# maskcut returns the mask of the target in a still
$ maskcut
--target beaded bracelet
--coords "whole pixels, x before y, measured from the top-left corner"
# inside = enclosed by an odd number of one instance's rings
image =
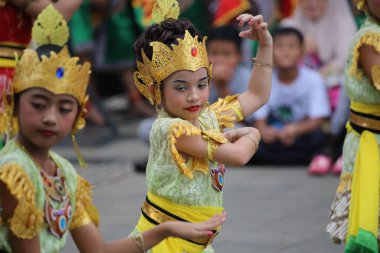
[[[136,244],[137,245],[139,249],[141,249],[142,252],[145,253],[147,252],[144,241],[142,234],[138,231],[137,230],[137,234],[132,235],[131,238]]]
[[[259,141],[257,141],[257,140],[253,134],[249,134],[245,135],[242,137],[246,137],[255,144],[256,150],[258,149],[259,145]]]
[[[258,62],[256,59],[257,58],[252,58],[252,60],[251,61],[254,66],[258,66],[266,68],[274,68],[275,66],[274,64],[270,64]]]

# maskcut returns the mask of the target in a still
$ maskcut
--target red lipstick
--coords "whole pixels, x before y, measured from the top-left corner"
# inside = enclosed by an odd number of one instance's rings
[[[56,132],[49,130],[40,130],[42,131],[38,131],[45,137],[51,137],[57,134]]]
[[[192,112],[197,112],[200,108],[200,106],[198,105],[196,106],[192,106],[185,109],[189,111]]]

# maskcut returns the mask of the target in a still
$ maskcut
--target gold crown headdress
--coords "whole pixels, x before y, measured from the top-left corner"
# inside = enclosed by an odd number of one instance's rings
[[[136,85],[139,90],[150,102],[152,104],[156,106],[161,103],[161,95],[160,88],[161,82],[174,72],[182,70],[188,70],[195,71],[201,68],[206,68],[210,77],[211,77],[211,66],[208,59],[206,48],[206,36],[201,43],[198,40],[198,36],[193,37],[186,29],[184,39],[177,39],[179,45],[171,44],[172,49],[163,43],[158,41],[151,42],[150,45],[153,49],[152,58],[150,61],[142,49],[141,55],[144,62],[137,61],[137,65],[138,71],[134,71],[134,80]],[[177,19],[179,15],[179,8],[177,0],[157,0],[154,5],[152,14],[155,22],[159,23],[169,18]],[[150,88],[153,84],[153,89],[151,92]]]
[[[32,30],[32,37],[37,46],[50,45],[65,46],[63,48],[59,53],[51,52],[49,57],[43,55],[40,59],[36,51],[32,49],[26,49],[23,54],[16,67],[16,73],[13,82],[13,90],[15,94],[31,88],[39,87],[47,90],[55,94],[66,94],[74,96],[82,107],[86,101],[86,93],[90,71],[90,63],[85,63],[82,65],[77,64],[79,57],[71,57],[65,44],[68,42],[69,31],[66,22],[61,14],[51,5],[50,5],[38,15]]]
[[[50,4],[40,13],[34,23],[32,31],[32,37],[37,46],[51,45],[64,46],[59,53],[51,52],[49,57],[44,55],[40,58],[35,50],[31,49],[25,49],[21,58],[17,63],[16,70],[12,85],[13,87],[13,93],[19,93],[31,88],[42,88],[51,92],[56,95],[63,94],[70,95],[76,98],[80,106],[80,112],[72,131],[73,144],[78,156],[81,166],[85,166],[84,162],[75,139],[75,133],[86,125],[84,118],[86,111],[85,106],[88,99],[86,92],[88,84],[90,71],[90,64],[85,62],[82,66],[78,64],[79,57],[71,57],[65,44],[67,43],[69,35],[69,30],[66,22],[62,15]]]

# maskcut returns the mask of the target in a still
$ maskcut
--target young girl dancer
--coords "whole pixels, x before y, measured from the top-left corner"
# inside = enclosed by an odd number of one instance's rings
[[[209,106],[207,102],[209,95],[209,81],[212,75],[204,41],[190,22],[185,20],[177,20],[179,11],[177,1],[156,1],[153,15],[160,17],[162,22],[149,26],[141,37],[135,42],[134,49],[136,54],[138,71],[134,74],[135,83],[140,91],[154,105],[160,108],[158,117],[151,130],[150,141],[151,148],[146,173],[147,197],[142,207],[142,214],[134,232],[145,231],[170,220],[185,220],[191,222],[205,221],[214,213],[223,211],[222,194],[225,170],[223,164],[241,166],[249,160],[257,149],[260,138],[259,132],[253,128],[242,128],[223,134],[223,128],[233,128],[234,123],[255,111],[267,101],[270,92],[272,69],[272,39],[261,16],[254,16],[247,14],[240,15],[237,19],[240,25],[248,24],[249,29],[240,33],[240,36],[259,40],[260,47],[253,69],[248,90],[244,93],[226,97]],[[168,238],[153,248],[151,252],[193,253],[198,252],[214,252],[210,244],[213,238],[203,238],[199,240],[185,240],[174,238]]]
[[[330,219],[327,230],[335,242],[346,242],[345,252],[352,252],[379,253],[379,210],[380,142],[380,24],[380,3],[376,0],[356,0],[358,9],[364,10],[368,17],[356,35],[352,44],[345,71],[345,87],[351,101],[349,121],[347,125],[348,130],[343,147],[343,169],[335,198],[332,207]]]
[[[72,165],[66,160],[49,149],[69,134],[73,134],[84,126],[85,104],[87,100],[86,90],[91,67],[86,63],[82,65],[77,64],[78,58],[71,58],[66,47],[61,47],[67,42],[68,28],[62,17],[51,5],[39,15],[39,16],[33,29],[33,39],[40,47],[35,51],[27,48],[17,65],[13,86],[13,104],[7,104],[7,119],[12,127],[12,121],[16,120],[19,131],[15,139],[8,142],[0,153],[0,201],[1,205],[0,236],[0,252],[12,252],[45,253],[58,252],[65,244],[69,230],[80,252],[143,252],[168,236],[177,236],[189,239],[213,235],[212,229],[220,225],[225,219],[225,215],[217,215],[208,221],[196,224],[183,222],[169,222],[141,234],[108,243],[104,242],[97,227],[99,219],[96,210],[92,205],[90,184],[76,173]]]

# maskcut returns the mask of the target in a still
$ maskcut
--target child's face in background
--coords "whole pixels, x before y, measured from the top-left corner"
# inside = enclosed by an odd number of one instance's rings
[[[303,49],[301,44],[299,40],[296,35],[288,34],[290,35],[279,35],[274,38],[273,50],[274,56],[274,61],[276,68],[283,69],[288,69],[296,67],[299,63],[303,56]]]
[[[19,134],[18,139],[24,146],[42,149],[48,149],[50,148],[62,140],[72,131],[73,125],[78,113],[78,104],[75,98],[69,95],[55,95],[41,88],[33,88],[23,92],[20,97],[17,109],[17,113],[19,128]]]
[[[210,61],[213,65],[213,67],[220,64],[225,65],[230,68],[234,68],[239,64],[240,60],[240,53],[237,48],[235,43],[231,41],[219,40],[213,40],[208,42],[207,47],[208,56]]]
[[[196,122],[197,118],[207,103],[209,95],[209,82],[206,68],[202,68],[195,71],[183,70],[175,72],[163,81],[162,103],[166,111],[170,114],[188,121],[194,124]]]

